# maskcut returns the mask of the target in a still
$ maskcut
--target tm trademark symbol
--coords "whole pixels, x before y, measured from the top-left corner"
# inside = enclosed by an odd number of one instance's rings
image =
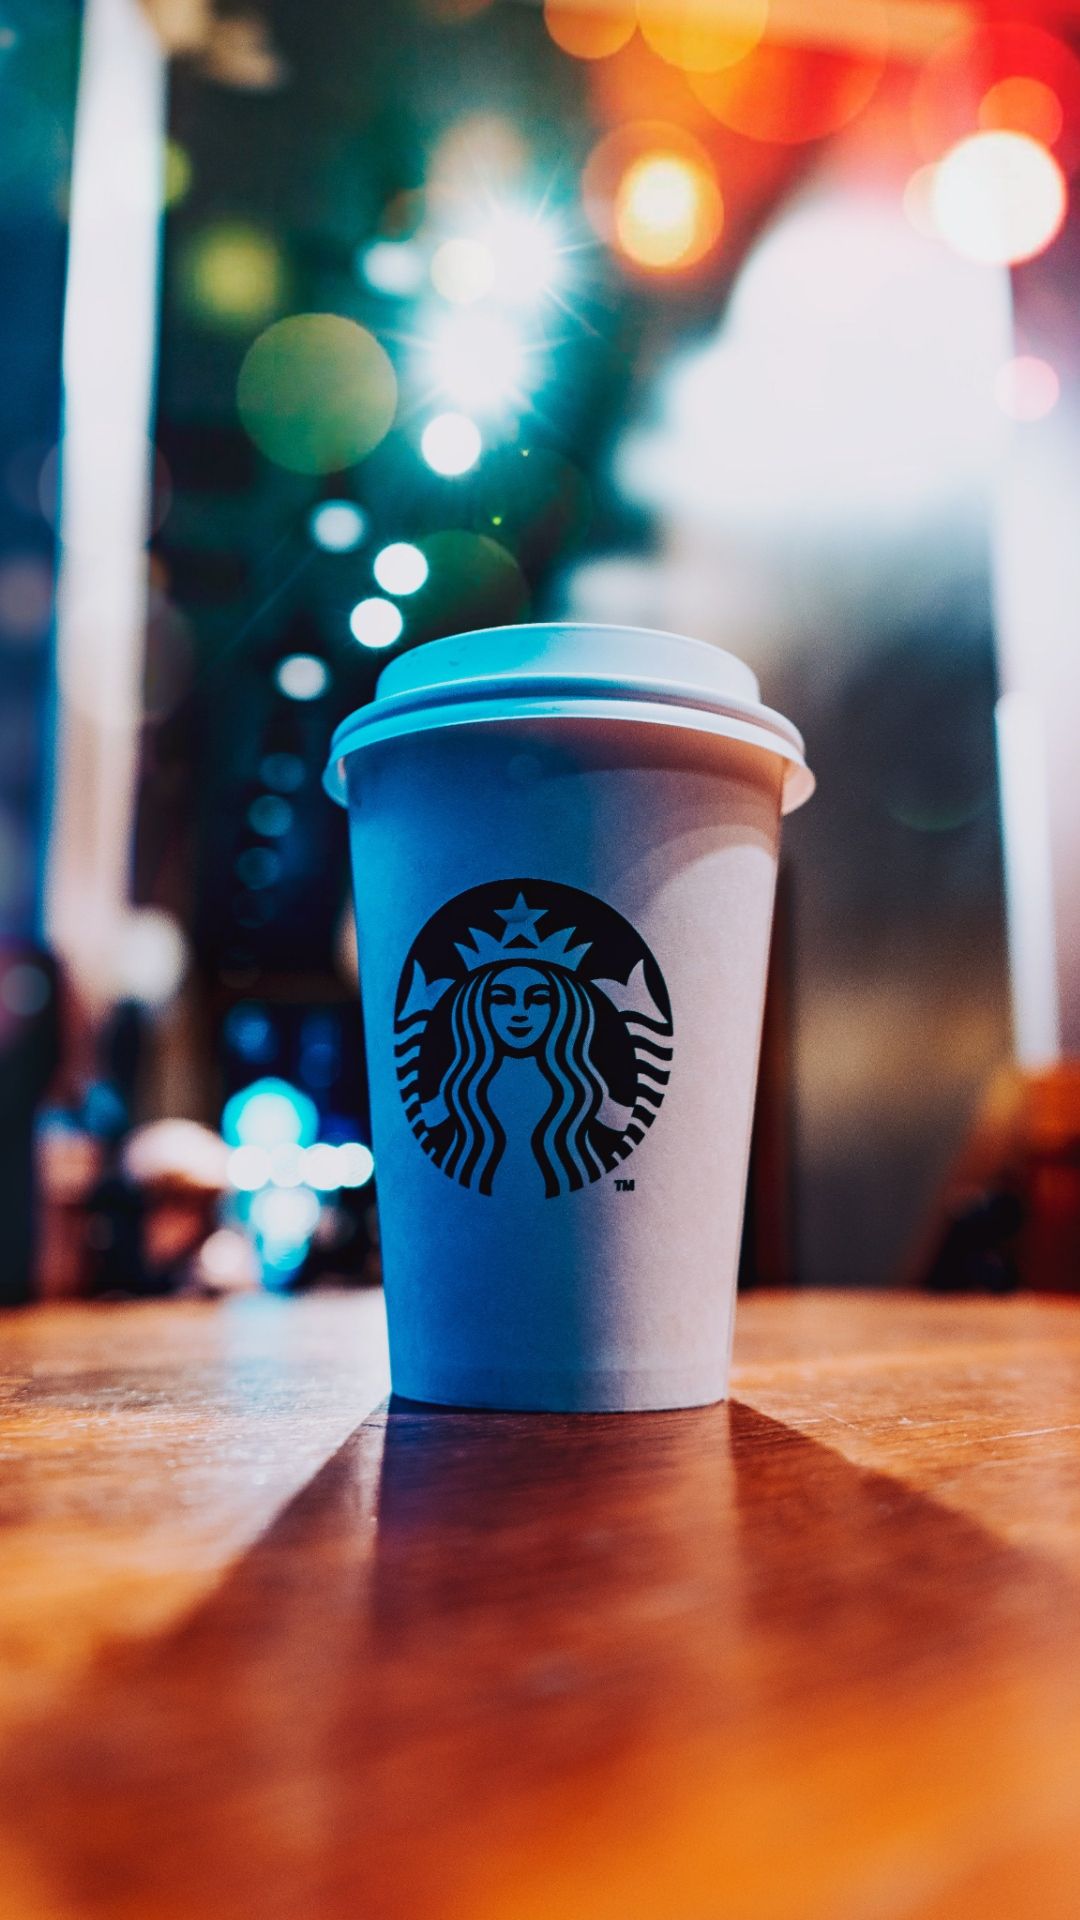
[[[635,1183],[633,1179],[616,1179],[615,1184],[616,1191],[621,1192],[630,1192],[634,1191]]]

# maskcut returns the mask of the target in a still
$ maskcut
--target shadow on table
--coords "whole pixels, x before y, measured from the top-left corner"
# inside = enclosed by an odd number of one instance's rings
[[[33,1847],[61,1914],[175,1920],[209,1909],[217,1918],[475,1920],[708,1920],[721,1883],[732,1892],[726,1914],[828,1920],[864,1894],[904,1835],[927,1871],[960,1834],[1023,1791],[1030,1740],[1045,1744],[1047,1711],[1076,1747],[1076,1654],[1067,1652],[1071,1598],[1058,1576],[959,1517],[740,1404],[672,1413],[560,1417],[445,1411],[394,1401],[361,1426],[185,1626],[157,1644],[120,1655],[18,1750],[7,1770],[18,1844]],[[1016,1703],[1013,1679],[1021,1648],[1054,1660],[1056,1702]]]

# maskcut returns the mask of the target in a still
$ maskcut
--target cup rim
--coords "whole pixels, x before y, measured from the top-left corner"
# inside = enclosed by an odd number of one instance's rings
[[[345,762],[352,753],[396,739],[466,725],[539,722],[550,724],[566,719],[669,726],[731,739],[779,756],[785,763],[783,812],[793,811],[810,797],[816,782],[806,763],[803,738],[791,721],[759,700],[712,685],[680,681],[660,672],[545,671],[539,663],[512,670],[474,674],[382,693],[385,669],[378,682],[374,699],[345,717],[333,734],[323,786],[337,803],[347,805]],[[726,651],[698,638],[611,623],[553,621],[528,623],[445,636],[449,642],[543,631],[632,634],[647,638],[670,639],[714,655]],[[740,671],[756,687],[756,679],[737,655],[726,655]]]

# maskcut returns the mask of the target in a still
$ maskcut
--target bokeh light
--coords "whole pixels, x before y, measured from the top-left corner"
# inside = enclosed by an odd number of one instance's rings
[[[756,141],[784,145],[797,145],[824,138],[849,124],[865,108],[876,91],[884,72],[888,45],[886,15],[876,0],[859,0],[859,50],[850,52],[822,46],[791,45],[767,38],[734,65],[715,72],[687,72],[687,78],[698,100],[721,125]]]
[[[456,305],[469,305],[483,298],[494,286],[496,269],[494,258],[489,247],[480,240],[457,235],[446,240],[437,248],[432,258],[430,272],[432,283],[443,298]]]
[[[492,257],[494,272],[493,289],[498,298],[508,305],[525,306],[533,304],[559,285],[563,275],[563,257],[558,229],[554,220],[540,210],[509,203],[494,206],[482,230],[483,243]]]
[[[204,1240],[197,1253],[193,1271],[194,1282],[200,1292],[208,1292],[216,1298],[251,1292],[259,1286],[261,1276],[256,1253],[248,1237],[236,1228],[224,1226],[216,1229]]]
[[[325,662],[314,655],[299,653],[288,656],[280,662],[276,670],[275,678],[279,691],[289,699],[301,702],[312,701],[322,696],[329,686],[330,674]]]
[[[723,202],[712,172],[681,154],[662,151],[643,155],[631,164],[619,185],[614,202],[615,235],[621,251],[635,264],[659,271],[688,267],[701,259],[715,245],[723,225]]]
[[[200,15],[168,10],[165,16],[179,28],[185,50],[193,44],[200,46],[202,71],[213,84],[248,94],[273,93],[282,87],[290,76],[289,65],[275,46],[267,19],[257,11],[230,11],[214,16],[211,29],[203,44],[199,26]]]
[[[50,454],[52,443],[47,439],[32,439],[14,448],[3,464],[0,474],[4,492],[21,513],[35,516],[40,510],[40,477],[43,464]]]
[[[29,962],[17,962],[6,968],[0,980],[0,1003],[5,1011],[17,1018],[25,1019],[33,1017],[42,1011],[51,998],[52,989],[48,975],[44,969]]]
[[[977,118],[980,129],[1023,133],[1049,147],[1053,146],[1060,136],[1064,122],[1062,105],[1053,89],[1038,79],[1020,75],[1004,79],[991,86],[979,104]]]
[[[113,985],[119,997],[153,1008],[162,1008],[172,1001],[184,980],[189,962],[188,940],[178,920],[167,910],[146,906],[127,910],[117,931],[113,961]]]
[[[462,311],[445,316],[433,333],[428,350],[432,376],[440,392],[453,403],[469,410],[490,411],[522,398],[530,358],[518,329],[500,312],[487,311]]]
[[[130,484],[130,447],[102,436],[95,451],[96,487],[81,516],[77,530],[69,524],[64,528],[65,544],[81,552],[107,552],[115,536],[114,503],[118,491]],[[143,456],[150,482],[149,531],[159,532],[171,509],[173,494],[172,476],[167,461],[153,442],[147,439]],[[59,531],[61,503],[61,470],[65,445],[61,442],[47,450],[37,477],[37,506],[43,517]]]
[[[476,423],[465,414],[452,410],[438,414],[426,424],[421,437],[421,453],[427,465],[436,473],[445,477],[457,477],[471,470],[480,458],[483,448],[482,436]]]
[[[191,158],[186,149],[174,139],[170,138],[165,141],[163,160],[162,195],[163,203],[166,208],[171,208],[179,204],[186,196],[190,190],[193,174]]]
[[[257,1145],[243,1145],[232,1148],[228,1162],[228,1177],[233,1188],[241,1192],[255,1192],[270,1182],[270,1154],[265,1147]]]
[[[1068,171],[1080,153],[1080,59],[1067,44],[1045,28],[1015,20],[980,26],[951,38],[921,66],[911,96],[911,127],[916,146],[925,159],[938,159],[959,141],[980,130],[1022,133],[1056,150],[1056,156]]]
[[[598,126],[614,130],[650,120],[685,129],[709,128],[709,117],[690,91],[688,76],[653,52],[638,33],[613,58],[594,65],[588,74],[590,100]]]
[[[400,596],[408,596],[419,590],[427,580],[429,569],[426,557],[418,547],[409,542],[395,542],[387,545],[376,556],[373,565],[374,578],[385,592]]]
[[[983,132],[964,139],[936,165],[932,201],[934,217],[939,233],[962,257],[985,264],[1012,265],[1036,256],[1050,244],[1062,227],[1067,207],[1067,187],[1060,167],[1045,147],[1025,135],[1005,132]]]
[[[260,776],[267,786],[281,793],[295,793],[303,785],[305,777],[305,764],[297,754],[279,751],[265,755],[260,765]]]
[[[1001,366],[995,380],[995,398],[999,407],[1008,417],[1019,422],[1034,422],[1047,416],[1055,406],[1060,394],[1060,382],[1054,367],[1040,357],[1026,354],[1013,357]]]
[[[453,202],[473,210],[479,201],[513,186],[522,176],[529,162],[529,150],[515,122],[500,114],[480,112],[464,116],[446,129],[429,156],[426,185],[429,203],[438,206]]]
[[[583,474],[566,456],[547,446],[523,449],[516,447],[499,449],[491,456],[470,492],[470,528],[491,535],[509,550],[530,576],[550,566],[585,534],[591,515],[591,495]]]
[[[648,120],[624,123],[601,138],[590,153],[582,177],[582,197],[587,218],[600,239],[651,269],[688,265],[708,251],[722,229],[723,209],[708,153],[700,141],[674,123]]]
[[[306,1151],[296,1143],[286,1142],[272,1148],[269,1157],[271,1182],[277,1187],[294,1188],[300,1186],[304,1180]]]
[[[374,1157],[369,1147],[359,1141],[347,1141],[338,1146],[338,1169],[340,1185],[346,1188],[357,1188],[365,1186],[372,1179],[375,1169]]]
[[[267,1077],[251,1083],[228,1100],[223,1108],[221,1130],[225,1141],[232,1146],[256,1146],[269,1153],[281,1145],[308,1145],[314,1142],[318,1127],[318,1114],[313,1102],[299,1089],[279,1077]]]
[[[362,599],[353,609],[349,617],[349,627],[355,639],[363,646],[375,650],[384,649],[394,644],[403,631],[404,621],[399,608],[391,601],[377,595]]]
[[[933,164],[926,164],[916,169],[910,177],[904,189],[902,200],[903,210],[911,226],[924,237],[937,238],[939,234],[934,207],[934,184],[936,169]]]
[[[319,1198],[306,1186],[284,1187],[269,1184],[255,1194],[251,1202],[249,1220],[256,1234],[260,1252],[265,1266],[287,1276],[301,1264],[320,1215]]]
[[[637,18],[644,39],[663,59],[687,72],[714,73],[742,61],[762,39],[768,16],[768,0],[637,0]]]
[[[240,416],[248,433],[265,457],[290,470],[307,473],[335,472],[363,459],[385,436],[393,422],[397,401],[397,383],[390,359],[375,337],[359,324],[334,313],[296,315],[276,323],[259,336],[246,354],[238,378],[237,399]]]
[[[469,232],[446,239],[437,249],[431,263],[431,277],[437,291],[453,305],[469,306],[491,295],[502,305],[521,307],[533,305],[558,286],[563,277],[563,256],[556,222],[540,209],[509,202],[494,205]]]
[[[603,59],[619,51],[633,36],[636,25],[636,11],[634,0],[613,0],[604,4],[573,4],[571,0],[544,0],[544,21],[550,37],[564,52],[583,60]]]
[[[269,838],[279,838],[287,833],[293,822],[293,810],[287,801],[276,794],[260,794],[252,803],[248,811],[248,821],[254,832]]]
[[[311,512],[308,522],[310,535],[315,544],[327,552],[338,553],[351,552],[361,545],[367,533],[367,516],[359,506],[349,500],[328,500],[320,503]]]
[[[282,863],[280,855],[271,849],[261,846],[247,848],[235,860],[235,872],[245,887],[255,892],[275,886],[281,877]]]
[[[342,1185],[338,1146],[324,1142],[320,1142],[306,1149],[304,1156],[304,1181],[313,1189],[320,1192],[336,1192]]]
[[[54,585],[52,571],[45,558],[31,554],[11,556],[0,563],[0,640],[26,645],[36,642],[48,632],[52,616]]]
[[[265,1009],[253,1003],[241,1003],[230,1009],[223,1022],[223,1030],[228,1043],[246,1059],[262,1065],[273,1057],[277,1046],[273,1025]]]
[[[411,239],[398,240],[378,239],[358,250],[357,265],[361,276],[372,290],[388,297],[409,298],[419,290],[425,276],[425,259],[421,248]]]
[[[526,613],[529,600],[527,584],[517,559],[494,537],[452,528],[426,537],[419,543],[429,566],[429,575],[415,602],[418,629],[422,621],[426,631],[461,632],[516,620]]]
[[[614,459],[614,482],[632,503],[650,506],[670,519],[679,514],[704,542],[718,537],[767,553],[794,539],[820,541],[823,554],[842,542],[892,540],[897,527],[953,528],[957,501],[975,498],[1000,447],[1001,427],[992,400],[993,375],[1011,349],[1011,315],[1007,275],[973,267],[913,232],[894,199],[842,184],[804,196],[770,224],[749,253],[728,299],[723,327],[674,365],[665,388],[663,426],[628,431]],[[615,602],[631,588],[610,580],[597,588]],[[586,617],[603,618],[593,598]]]
[[[197,316],[221,327],[245,330],[263,324],[284,302],[286,286],[285,264],[279,246],[271,234],[244,223],[230,222],[211,225],[194,234],[180,255],[177,283],[186,306]]]

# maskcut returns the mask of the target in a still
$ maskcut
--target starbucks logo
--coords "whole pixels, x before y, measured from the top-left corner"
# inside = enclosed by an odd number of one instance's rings
[[[670,1002],[660,967],[634,928],[607,904],[577,889],[551,882],[513,879],[471,889],[446,903],[425,925],[404,961],[395,1013],[395,1063],[407,1120],[422,1147],[448,1177],[483,1194],[530,1186],[552,1198],[600,1179],[628,1156],[656,1118],[670,1077],[673,1027]]]

